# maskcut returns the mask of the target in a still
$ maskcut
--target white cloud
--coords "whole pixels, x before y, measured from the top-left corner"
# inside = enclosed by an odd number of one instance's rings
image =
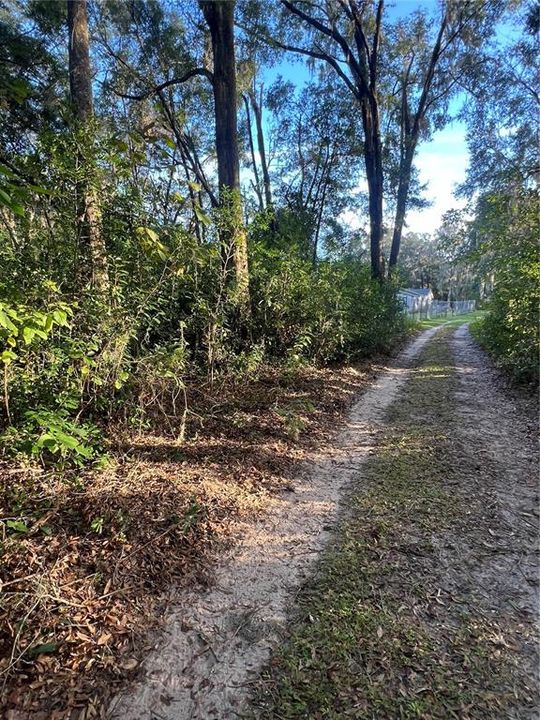
[[[415,210],[408,213],[406,219],[407,231],[432,233],[439,227],[442,217],[447,210],[454,208],[463,208],[467,202],[462,199],[456,199],[453,195],[457,185],[465,180],[468,161],[468,155],[465,138],[465,128],[461,126],[454,126],[437,133],[431,142],[421,146],[418,152],[416,163],[419,170],[421,183],[428,183],[426,195],[432,202],[431,207],[423,210]]]
[[[466,143],[466,130],[462,124],[456,124],[436,133],[432,141],[420,146],[415,162],[420,174],[420,182],[428,185],[424,194],[432,203],[430,207],[423,210],[414,210],[407,213],[405,232],[434,233],[439,227],[443,216],[449,209],[466,207],[466,200],[455,198],[453,194],[457,185],[465,181],[468,162],[468,153]],[[348,210],[341,214],[339,219],[352,230],[363,228],[366,232],[369,227],[368,216]],[[355,190],[367,193],[367,183],[363,179]],[[391,225],[393,218],[388,216],[387,220]]]

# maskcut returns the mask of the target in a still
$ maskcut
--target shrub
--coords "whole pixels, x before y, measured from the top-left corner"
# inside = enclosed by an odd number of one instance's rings
[[[16,453],[21,453],[38,460],[44,465],[54,464],[61,467],[76,466],[81,466],[89,462],[97,460],[101,454],[100,433],[96,427],[88,423],[78,424],[69,418],[67,411],[53,411],[46,409],[40,409],[35,411],[27,411],[24,415],[24,420],[17,428],[13,427],[0,436],[0,441]]]
[[[494,277],[494,291],[486,307],[487,313],[484,319],[474,327],[473,331],[480,342],[493,356],[497,363],[518,381],[538,383],[540,338],[539,333],[540,285],[540,263],[538,259],[538,237],[540,233],[537,194],[531,190],[515,188],[512,192],[487,195],[481,198],[475,228],[481,239],[480,251],[488,268]]]
[[[253,254],[251,266],[252,277],[253,317],[254,335],[257,341],[264,341],[269,355],[274,357],[303,358],[322,363],[368,356],[378,352],[387,352],[406,331],[406,320],[396,296],[395,288],[389,283],[382,284],[371,279],[369,267],[356,260],[320,261],[315,268],[301,257],[259,245]]]

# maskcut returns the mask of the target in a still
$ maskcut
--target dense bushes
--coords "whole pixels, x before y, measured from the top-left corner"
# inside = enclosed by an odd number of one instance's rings
[[[539,354],[540,266],[537,241],[540,234],[537,193],[531,190],[516,190],[511,193],[487,195],[482,198],[479,204],[475,228],[481,241],[480,248],[482,260],[494,277],[494,291],[487,306],[488,311],[484,320],[473,329],[477,338],[503,368],[519,381],[539,383]]]
[[[368,356],[378,352],[388,351],[405,329],[405,323],[392,286],[371,280],[368,266],[356,260],[321,261],[314,269],[311,263],[289,253],[267,250],[259,247],[254,254],[252,266],[254,307],[254,333],[258,342],[263,342],[268,355],[275,358],[294,357],[321,363]]]
[[[199,183],[175,181],[184,195],[150,173],[145,184],[138,173],[157,151],[154,143],[129,134],[124,143],[106,123],[92,130],[91,144],[84,129],[58,128],[55,133],[45,130],[37,137],[33,153],[24,160],[24,178],[0,164],[0,268],[0,370],[3,374],[4,447],[48,462],[77,465],[97,458],[102,435],[94,428],[118,420],[138,428],[161,422],[161,428],[182,438],[186,425],[186,386],[201,377],[254,374],[266,364],[302,365],[351,360],[389,350],[407,327],[391,284],[372,281],[368,267],[357,259],[314,259],[308,235],[314,229],[297,213],[280,205],[248,215],[251,312],[241,319],[235,296],[234,277],[224,260],[219,230],[224,226],[223,212],[204,201]],[[92,287],[88,246],[81,240],[76,211],[78,192],[90,182],[98,187],[101,200],[99,227],[107,256],[108,288]],[[83,169],[77,161],[80,146],[92,148],[92,158]]]
[[[94,427],[115,417],[138,427],[157,421],[182,438],[186,419],[186,384],[201,375],[212,377],[257,373],[266,363],[285,363],[289,368],[307,363],[319,364],[354,359],[388,351],[407,327],[392,286],[371,280],[368,267],[357,260],[321,260],[314,266],[293,242],[288,248],[273,242],[274,230],[261,233],[250,242],[251,314],[247,329],[239,327],[236,306],[224,272],[215,229],[220,217],[206,219],[206,242],[201,242],[181,225],[150,226],[144,214],[125,216],[125,198],[120,191],[111,200],[104,225],[110,254],[111,289],[107,296],[86,292],[80,278],[74,275],[72,261],[57,254],[46,225],[29,225],[25,217],[12,225],[16,243],[2,242],[0,256],[6,279],[0,286],[0,349],[4,379],[4,416],[11,426],[3,436],[4,446],[46,461],[77,465],[97,458],[100,436]],[[38,201],[50,205],[50,198]]]

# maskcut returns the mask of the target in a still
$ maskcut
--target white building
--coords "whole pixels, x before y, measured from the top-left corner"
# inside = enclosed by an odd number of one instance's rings
[[[434,299],[433,291],[429,288],[406,288],[398,291],[398,297],[402,302],[407,311],[409,315],[418,314],[428,315]]]

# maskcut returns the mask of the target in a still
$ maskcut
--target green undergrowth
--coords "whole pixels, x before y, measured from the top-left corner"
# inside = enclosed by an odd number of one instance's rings
[[[445,330],[427,347],[402,396],[389,412],[388,429],[375,458],[362,470],[362,484],[353,491],[346,518],[342,520],[333,546],[324,555],[313,578],[304,586],[298,598],[292,620],[290,637],[265,671],[255,701],[256,717],[271,720],[308,718],[312,720],[424,718],[483,718],[506,717],[503,709],[515,699],[511,669],[490,638],[497,636],[495,623],[465,604],[448,608],[452,600],[440,592],[433,544],[439,535],[459,532],[460,520],[472,503],[458,488],[452,433],[454,371]]]

